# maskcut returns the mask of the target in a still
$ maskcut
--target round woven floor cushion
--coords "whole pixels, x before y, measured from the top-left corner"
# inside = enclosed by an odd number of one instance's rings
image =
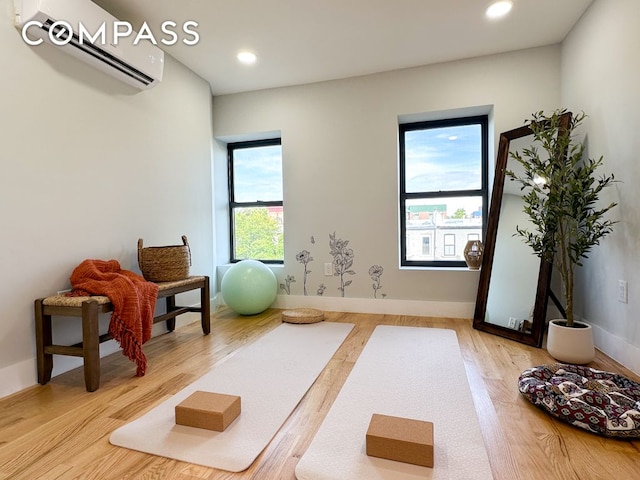
[[[282,321],[287,323],[306,324],[315,323],[320,322],[324,320],[324,315],[322,311],[316,309],[306,308],[299,308],[301,309],[286,310],[282,312]]]
[[[521,374],[518,384],[519,391],[534,404],[561,420],[594,433],[609,437],[640,438],[640,384],[621,375],[582,366],[563,364],[548,364],[528,369]]]

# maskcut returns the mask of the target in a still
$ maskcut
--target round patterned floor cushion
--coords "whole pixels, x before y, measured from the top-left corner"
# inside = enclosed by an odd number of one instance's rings
[[[523,372],[519,378],[518,387],[520,392],[535,405],[545,410],[553,416],[574,426],[608,437],[640,438],[640,384],[621,375],[582,366],[556,363],[534,367]]]

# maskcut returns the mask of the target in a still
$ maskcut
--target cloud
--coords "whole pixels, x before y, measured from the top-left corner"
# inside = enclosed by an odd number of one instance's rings
[[[269,146],[234,150],[234,188],[235,200],[241,202],[283,200],[282,165],[282,151],[281,146]]]
[[[480,137],[481,133],[478,125],[459,126],[405,132],[405,182],[407,192],[422,192],[476,189],[481,188],[481,170],[482,158]]]

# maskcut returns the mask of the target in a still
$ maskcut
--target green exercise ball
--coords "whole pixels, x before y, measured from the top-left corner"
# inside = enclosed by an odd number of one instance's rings
[[[273,303],[277,295],[277,280],[275,274],[262,262],[247,259],[236,263],[227,270],[222,279],[221,286],[221,292],[225,303],[234,311],[242,315],[253,315],[264,311]]]

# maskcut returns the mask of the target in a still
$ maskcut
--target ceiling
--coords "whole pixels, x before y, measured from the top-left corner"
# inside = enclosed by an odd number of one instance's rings
[[[161,22],[171,20],[182,26],[188,19],[198,22],[199,43],[189,47],[181,41],[172,46],[163,46],[164,50],[209,82],[214,95],[309,83],[424,65],[553,44],[561,42],[593,0],[514,0],[514,7],[508,16],[499,20],[488,20],[483,14],[491,0],[132,0],[93,0],[120,20],[130,21],[137,29],[146,20],[157,39],[167,38],[160,29]],[[254,50],[259,60],[252,66],[240,65],[235,54],[242,49]]]

